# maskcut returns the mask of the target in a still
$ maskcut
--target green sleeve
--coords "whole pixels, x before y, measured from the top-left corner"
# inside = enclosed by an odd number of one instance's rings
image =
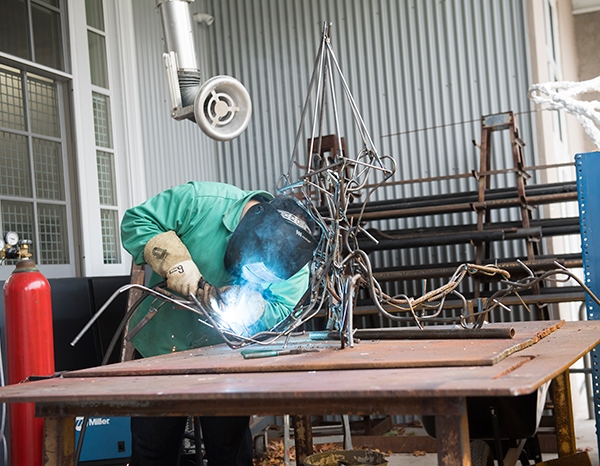
[[[121,238],[123,246],[132,256],[135,264],[140,265],[145,263],[143,255],[144,248],[148,240],[161,233],[171,230],[175,231],[179,236],[185,234],[185,229],[190,227],[190,217],[194,210],[189,208],[189,204],[195,198],[193,185],[185,184],[162,192],[150,198],[140,205],[126,211],[121,222]]]
[[[302,269],[289,279],[283,282],[271,285],[269,288],[270,292],[269,297],[266,301],[265,308],[261,321],[264,326],[263,330],[267,330],[272,328],[287,317],[291,313],[295,306],[308,288],[309,280],[309,268],[307,264]]]

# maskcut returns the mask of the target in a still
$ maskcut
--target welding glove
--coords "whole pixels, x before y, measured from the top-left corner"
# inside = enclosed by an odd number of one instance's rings
[[[198,284],[202,277],[187,248],[174,231],[168,231],[157,235],[149,240],[144,249],[144,258],[146,262],[157,274],[166,279],[166,283],[168,288],[184,296],[189,296],[189,294],[196,294],[198,290]]]

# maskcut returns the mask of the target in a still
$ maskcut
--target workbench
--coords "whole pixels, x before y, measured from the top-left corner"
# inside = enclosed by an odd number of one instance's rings
[[[600,323],[552,321],[502,324],[514,327],[514,337],[509,340],[489,339],[375,340],[357,342],[354,347],[340,349],[340,342],[301,340],[300,347],[318,349],[314,352],[265,358],[245,359],[238,350],[217,346],[65,373],[55,378],[23,383],[0,388],[0,402],[35,402],[37,416],[45,417],[44,442],[46,465],[72,466],[74,462],[75,416],[194,415],[267,415],[406,414],[435,416],[438,462],[442,466],[470,465],[468,420],[465,397],[529,395],[549,381],[555,380],[554,400],[559,452],[559,456],[575,454],[575,440],[568,379],[569,367],[600,342]]]

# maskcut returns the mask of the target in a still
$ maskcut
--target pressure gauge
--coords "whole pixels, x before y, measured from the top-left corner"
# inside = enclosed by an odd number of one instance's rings
[[[13,231],[10,231],[5,234],[4,241],[10,246],[14,246],[18,245],[19,237],[17,233]]]

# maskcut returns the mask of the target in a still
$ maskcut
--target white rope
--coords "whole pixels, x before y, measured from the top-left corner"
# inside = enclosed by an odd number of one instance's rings
[[[528,93],[528,97],[534,102],[540,104],[547,104],[547,108],[553,110],[563,109],[574,115],[582,125],[586,133],[592,140],[597,147],[600,148],[600,101],[597,100],[585,101],[574,98],[577,95],[588,92],[600,92],[600,76],[590,80],[581,82],[552,82],[541,84],[535,84],[531,86]]]

